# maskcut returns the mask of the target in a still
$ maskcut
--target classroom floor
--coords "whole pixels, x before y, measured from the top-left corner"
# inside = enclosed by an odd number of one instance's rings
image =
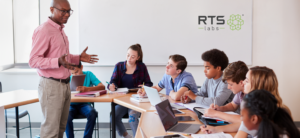
[[[99,138],[108,138],[110,137],[109,130],[108,128],[100,128],[99,131]],[[20,131],[20,138],[30,138],[30,133],[29,129],[25,129]],[[40,134],[40,129],[38,128],[33,128],[32,131],[32,137],[34,138],[35,136]],[[75,134],[75,138],[82,138],[84,133],[83,131],[79,131],[74,133]],[[8,131],[9,134],[15,135],[16,131],[14,128],[9,128]],[[17,138],[14,136],[7,136],[7,138]],[[132,131],[129,130],[128,133],[132,135]],[[94,131],[93,136],[93,138],[95,138],[94,135],[95,137],[94,133],[97,131]],[[118,136],[118,135],[117,133],[117,138],[122,138]],[[64,138],[66,138],[66,135],[64,135]]]

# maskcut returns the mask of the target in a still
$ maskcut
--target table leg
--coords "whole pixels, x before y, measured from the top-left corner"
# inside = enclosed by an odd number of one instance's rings
[[[116,138],[116,134],[115,121],[115,103],[113,102],[112,101],[111,106],[112,120],[112,138]]]
[[[15,107],[16,121],[16,136],[19,138],[19,111],[18,107],[19,106]]]

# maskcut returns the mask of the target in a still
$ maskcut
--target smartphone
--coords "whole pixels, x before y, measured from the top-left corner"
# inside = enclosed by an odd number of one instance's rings
[[[173,113],[176,114],[185,114],[185,113],[179,110],[173,110]]]
[[[195,121],[195,119],[194,119],[190,116],[176,116],[176,120],[179,121]]]
[[[153,138],[188,138],[184,136],[179,134],[173,134],[175,135],[170,135],[162,136],[150,137]]]

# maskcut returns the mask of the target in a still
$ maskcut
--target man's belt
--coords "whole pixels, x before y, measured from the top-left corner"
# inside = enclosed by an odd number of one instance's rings
[[[63,83],[68,84],[70,81],[70,77],[69,77],[66,79],[58,79],[51,77],[46,79],[49,79],[53,80]],[[47,77],[42,77],[45,78]]]

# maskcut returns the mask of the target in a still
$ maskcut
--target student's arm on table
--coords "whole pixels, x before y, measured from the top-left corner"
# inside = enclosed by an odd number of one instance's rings
[[[159,87],[159,85],[154,85],[156,86],[151,87],[157,90],[159,92],[164,88]]]
[[[176,92],[175,92],[172,90],[169,95],[172,99],[177,101],[180,100],[181,96],[183,96],[185,92],[189,90],[187,87],[182,87]]]
[[[208,117],[217,118],[219,118],[228,122],[233,123],[237,123],[241,122],[240,117],[240,115],[238,115],[228,114],[223,112],[217,111],[213,109],[208,109],[206,110],[204,115]]]
[[[221,106],[219,105],[223,105],[228,99],[231,95],[232,94],[231,90],[227,89],[227,85],[221,83],[218,87],[217,90],[216,95],[215,104]],[[197,96],[196,99],[196,103],[206,106],[210,106],[213,102],[214,104],[214,97],[209,97]]]
[[[239,128],[241,123],[233,123],[231,124],[230,124],[222,126],[211,126],[207,125],[206,128],[204,125],[200,126],[201,131],[204,132],[208,132],[209,134],[214,133],[224,132],[227,133],[225,132],[229,133],[233,133],[237,132]],[[242,137],[242,132],[241,135]]]
[[[76,90],[81,92],[94,91],[101,90],[105,90],[105,86],[101,83],[100,83],[96,86],[92,87],[78,86]]]
[[[237,105],[232,102],[230,103],[229,103],[224,106],[220,106],[212,104],[211,105],[209,109],[205,111],[205,116],[209,117],[220,118],[223,120],[227,121],[231,123],[239,123],[240,121],[240,115],[233,115],[225,113],[222,112],[229,111],[233,111],[233,112],[237,110],[238,106],[239,105]]]

